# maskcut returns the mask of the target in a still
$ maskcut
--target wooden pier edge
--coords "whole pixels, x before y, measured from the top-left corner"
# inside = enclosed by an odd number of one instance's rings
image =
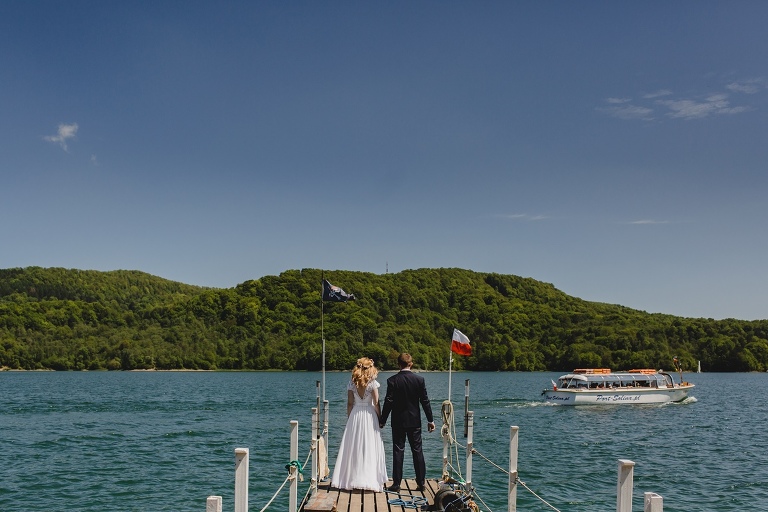
[[[434,497],[439,489],[437,479],[426,479],[424,491],[416,491],[417,486],[414,479],[404,479],[401,484],[401,489],[399,493],[358,490],[342,490],[330,487],[330,482],[320,483],[317,491],[300,510],[305,512],[411,512],[423,507],[406,507],[405,504],[419,498],[428,501],[422,506],[433,505]],[[403,500],[398,504],[392,504],[389,500]]]

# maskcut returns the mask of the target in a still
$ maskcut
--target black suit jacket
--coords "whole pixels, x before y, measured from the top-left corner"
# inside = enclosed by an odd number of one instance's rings
[[[408,370],[401,370],[400,372],[387,379],[387,389],[382,412],[381,424],[385,424],[391,411],[393,428],[408,429],[421,428],[421,417],[419,406],[423,409],[428,422],[433,422],[433,414],[424,379],[419,375]]]

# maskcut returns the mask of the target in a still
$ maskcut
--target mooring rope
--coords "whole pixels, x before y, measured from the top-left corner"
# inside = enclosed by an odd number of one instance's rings
[[[459,480],[463,481],[460,464],[460,459],[457,446],[459,444],[455,436],[455,418],[453,404],[449,400],[445,400],[442,405],[441,409],[441,413],[443,421],[443,425],[441,429],[441,436],[448,439],[450,446],[454,448],[450,458],[451,462],[446,465],[452,469],[455,469],[459,477]],[[455,456],[456,467],[454,468],[452,464]],[[442,476],[445,478],[451,476],[446,474]]]
[[[295,480],[298,473],[299,480],[303,482],[303,469],[309,462],[313,449],[310,449],[309,453],[303,465],[297,460],[290,461],[285,467],[289,472],[286,478],[271,498],[259,512],[264,512],[268,508],[281,492],[285,485],[287,483],[291,480]],[[299,503],[303,503],[306,498],[305,494],[305,498]],[[308,488],[307,495],[310,493]]]
[[[473,496],[477,498],[489,512],[493,512],[492,511],[490,508],[480,496],[475,492],[473,492]]]
[[[530,492],[531,494],[553,510],[560,512],[562,512],[536,493],[525,484],[519,477],[515,477],[515,483],[517,483]],[[472,453],[477,455],[502,472],[509,476],[510,472],[497,464],[473,448]]]
[[[307,502],[312,490],[312,485],[308,486],[305,494],[301,501],[298,502],[297,507],[297,511],[301,509],[303,505]],[[303,481],[303,474],[302,467],[306,467],[310,460],[312,453],[315,449],[314,445],[313,443],[313,448],[311,448],[303,465],[299,467],[300,480]]]
[[[521,485],[533,495],[543,503],[551,508],[557,512],[561,512],[558,509],[541,497],[527,486],[523,481],[518,478],[516,478],[516,483],[518,483]]]

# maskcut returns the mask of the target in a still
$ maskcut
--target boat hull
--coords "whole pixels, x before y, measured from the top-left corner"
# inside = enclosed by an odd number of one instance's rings
[[[637,389],[551,389],[544,392],[545,402],[560,405],[625,405],[648,404],[658,404],[670,402],[678,402],[685,399],[693,385],[677,386],[673,388]]]

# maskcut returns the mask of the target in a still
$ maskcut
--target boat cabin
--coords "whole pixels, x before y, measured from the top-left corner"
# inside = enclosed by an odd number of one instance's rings
[[[606,369],[576,369],[573,373],[561,376],[558,380],[557,389],[603,389],[626,388],[668,388],[675,387],[672,378],[668,373],[645,369],[614,373]]]

